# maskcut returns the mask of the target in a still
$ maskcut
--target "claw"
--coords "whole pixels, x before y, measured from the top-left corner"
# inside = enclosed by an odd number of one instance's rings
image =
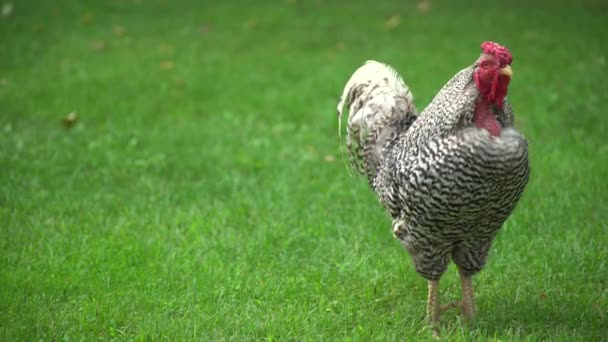
[[[440,309],[441,311],[445,311],[451,308],[462,308],[462,302],[460,301],[454,301],[447,304],[442,304],[440,305]]]

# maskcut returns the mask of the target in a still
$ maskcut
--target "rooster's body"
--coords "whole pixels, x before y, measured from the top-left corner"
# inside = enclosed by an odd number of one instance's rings
[[[411,256],[417,272],[430,281],[428,311],[432,324],[439,320],[438,283],[451,258],[458,266],[462,280],[463,292],[462,310],[469,319],[474,311],[471,276],[481,270],[484,265],[493,239],[499,229],[515,207],[522,194],[528,179],[529,171],[526,139],[513,128],[513,112],[505,97],[511,74],[510,64],[511,58],[507,49],[492,43],[484,43],[484,54],[471,66],[459,72],[444,86],[425,110],[417,115],[410,90],[392,68],[377,62],[369,61],[354,73],[346,86],[338,108],[340,115],[344,106],[349,108],[347,145],[351,161],[357,171],[367,176],[370,185],[391,217],[394,235],[403,243]],[[487,60],[496,63],[494,71]]]

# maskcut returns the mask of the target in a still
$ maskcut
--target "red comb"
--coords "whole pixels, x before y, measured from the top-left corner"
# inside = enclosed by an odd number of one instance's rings
[[[498,59],[501,64],[505,64],[507,65],[511,64],[512,60],[512,56],[507,48],[494,42],[486,41],[481,44],[481,46],[483,53],[491,55]]]

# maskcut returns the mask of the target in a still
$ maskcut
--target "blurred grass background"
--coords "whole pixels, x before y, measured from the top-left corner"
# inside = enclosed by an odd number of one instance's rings
[[[608,330],[607,202],[608,144],[605,112],[608,46],[607,1],[485,1],[459,2],[437,1],[155,1],[36,1],[2,2],[0,39],[0,340],[110,339],[322,339],[430,339],[424,324],[426,282],[415,272],[404,249],[392,238],[389,220],[362,178],[349,177],[339,154],[335,107],[345,81],[364,60],[375,59],[394,65],[414,91],[419,108],[423,108],[446,81],[477,58],[481,41],[493,40],[507,45],[515,55],[509,96],[518,116],[517,127],[529,137],[533,172],[529,187],[517,210],[496,239],[486,269],[475,278],[479,313],[474,327],[466,328],[455,311],[443,315],[442,330],[448,340],[602,340]],[[457,278],[452,268],[441,283],[444,301],[459,297]],[[78,114],[75,124],[65,119],[72,111]]]

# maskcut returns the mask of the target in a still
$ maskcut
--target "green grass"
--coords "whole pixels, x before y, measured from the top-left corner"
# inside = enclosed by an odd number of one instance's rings
[[[389,220],[362,178],[349,177],[339,155],[335,106],[344,83],[361,62],[371,58],[391,63],[405,76],[422,108],[449,77],[475,60],[482,40],[496,40],[509,46],[515,56],[510,98],[518,114],[518,126],[529,138],[533,174],[523,200],[495,241],[486,269],[475,278],[479,319],[467,328],[455,311],[442,316],[442,333],[447,340],[601,340],[608,331],[608,146],[606,113],[608,70],[608,4],[594,0],[575,6],[565,1],[512,2],[488,1],[466,8],[435,1],[429,14],[418,14],[415,3],[400,1],[329,1],[183,2],[142,1],[66,2],[17,1],[12,14],[0,20],[0,340],[187,339],[351,340],[429,339],[432,335],[423,322],[427,283],[415,272],[405,250],[392,237]],[[459,297],[458,279],[452,266],[441,282],[443,301]],[[75,110],[81,120],[70,130],[60,124],[63,117]],[[400,16],[400,25],[389,31],[384,24],[392,15]]]

